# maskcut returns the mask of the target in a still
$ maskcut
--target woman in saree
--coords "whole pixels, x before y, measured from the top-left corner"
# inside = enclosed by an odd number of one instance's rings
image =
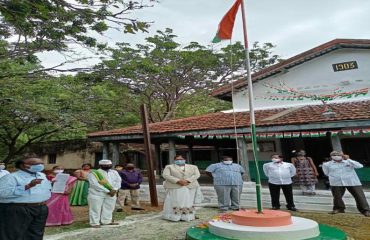
[[[49,210],[48,217],[46,222],[46,226],[54,226],[67,225],[73,223],[73,216],[69,204],[69,200],[68,196],[70,193],[77,179],[73,176],[69,176],[63,193],[58,193],[52,192],[51,197],[47,202],[47,205]],[[52,173],[47,176],[48,180],[55,184],[57,175],[64,173],[64,168],[61,166],[55,166]]]
[[[87,163],[82,165],[81,169],[74,172],[74,176],[78,179],[73,189],[69,199],[70,205],[75,206],[85,206],[88,204],[87,199],[89,184],[87,179],[87,175],[91,172],[91,164]]]

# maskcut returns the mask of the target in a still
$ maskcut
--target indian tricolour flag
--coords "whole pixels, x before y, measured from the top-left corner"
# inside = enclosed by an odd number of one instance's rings
[[[236,0],[236,1],[230,9],[224,16],[219,24],[218,30],[216,34],[216,35],[212,41],[213,43],[217,43],[223,40],[227,40],[232,38],[232,34],[236,16],[237,13],[241,4],[241,0]]]

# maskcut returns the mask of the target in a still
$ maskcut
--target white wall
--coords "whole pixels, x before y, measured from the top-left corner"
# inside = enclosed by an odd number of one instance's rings
[[[370,87],[370,50],[366,49],[340,49],[316,58],[289,69],[287,73],[274,76],[261,80],[253,84],[255,100],[255,105],[256,109],[271,108],[312,104],[316,104],[321,102],[315,102],[309,99],[301,101],[279,100],[267,100],[263,97],[270,96],[289,96],[289,94],[279,94],[277,90],[264,86],[263,83],[270,83],[277,85],[283,80],[287,86],[297,89],[306,93],[329,94],[333,93],[335,88],[339,88],[344,91],[351,91]],[[241,111],[249,109],[247,89],[234,94],[234,109]],[[358,65],[358,69],[344,71],[334,72],[332,64],[344,62],[356,61]],[[359,100],[362,99],[370,99],[369,92],[367,95],[349,99],[337,99],[340,101],[347,101],[353,99]]]

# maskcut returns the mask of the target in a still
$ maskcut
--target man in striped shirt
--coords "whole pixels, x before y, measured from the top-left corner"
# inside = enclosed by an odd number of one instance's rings
[[[222,162],[213,164],[207,167],[206,171],[209,176],[213,177],[213,181],[215,190],[217,194],[220,211],[235,210],[239,210],[240,196],[242,191],[243,183],[242,175],[246,172],[239,164],[233,163],[232,158],[228,156],[224,156]]]

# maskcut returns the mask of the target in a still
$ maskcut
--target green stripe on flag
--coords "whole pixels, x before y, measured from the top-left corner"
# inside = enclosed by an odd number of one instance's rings
[[[212,43],[217,43],[221,42],[221,40],[216,33],[216,36],[213,38]]]

